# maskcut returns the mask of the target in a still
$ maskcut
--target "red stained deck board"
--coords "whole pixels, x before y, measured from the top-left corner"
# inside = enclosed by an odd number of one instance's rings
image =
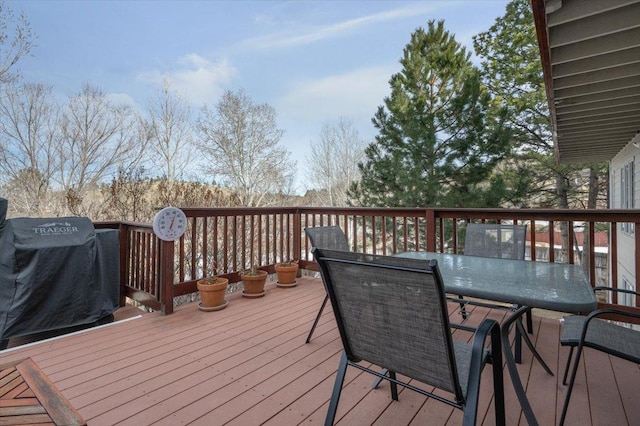
[[[268,286],[266,297],[251,300],[232,295],[227,309],[216,312],[199,312],[195,303],[178,307],[173,315],[145,314],[140,318],[21,349],[0,353],[1,362],[13,362],[30,356],[91,426],[111,425],[122,421],[122,425],[231,424],[291,425],[324,422],[342,348],[330,305],[325,310],[310,344],[303,343],[325,294],[319,278],[301,277],[298,287],[285,289]],[[637,396],[640,391],[640,369],[637,365],[599,354],[587,348],[577,380],[567,424],[598,425],[607,417],[607,407],[616,407],[615,422],[632,425],[640,416]],[[338,411],[339,424],[371,424],[380,425],[433,424],[460,425],[461,411],[407,390],[400,391],[400,401],[391,402],[387,382],[375,390],[371,389],[373,376],[349,368]],[[554,372],[554,376],[547,375],[532,357],[527,348],[523,348],[523,364],[517,367],[541,425],[557,423],[567,387],[560,382],[569,349],[559,345],[560,322],[534,314],[534,331],[532,338],[542,356]],[[486,368],[482,378],[479,417],[479,424],[494,425],[492,384],[490,368]],[[507,424],[525,424],[505,369]],[[504,320],[505,311],[474,307],[467,323],[477,325],[485,318]],[[457,304],[452,303],[449,310],[452,322],[460,321]],[[453,334],[455,339],[468,341],[472,333],[456,330]],[[0,375],[0,387],[10,373],[2,371]],[[255,365],[247,364],[248,359],[256,361]]]

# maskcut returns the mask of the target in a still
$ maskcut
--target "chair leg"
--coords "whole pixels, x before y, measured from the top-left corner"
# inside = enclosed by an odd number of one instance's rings
[[[348,364],[348,361],[346,356],[346,352],[343,351],[337,373],[333,391],[331,398],[329,407],[325,421],[325,426],[332,426],[334,422],[337,410],[339,400]]]
[[[326,304],[327,304],[329,298],[328,294],[326,294],[324,299],[316,317],[307,338],[305,343],[309,343],[310,340],[318,323]]]
[[[559,424],[559,426],[563,426],[564,424],[572,391],[574,384],[583,348],[582,344],[580,344],[577,351],[568,387]]]
[[[505,414],[506,410],[504,398],[504,392],[503,363],[501,343],[500,330],[498,329],[491,334],[491,361],[493,377],[495,418],[496,426],[505,426],[506,424]]]
[[[566,381],[568,374],[570,366],[573,353],[575,346],[571,346],[570,349],[567,362],[565,368],[563,379],[562,381],[563,385],[567,385]]]
[[[392,400],[397,401],[398,401],[398,396],[397,385],[394,381],[390,381],[391,393]],[[391,371],[389,371],[389,377],[394,380],[396,380],[396,373]]]

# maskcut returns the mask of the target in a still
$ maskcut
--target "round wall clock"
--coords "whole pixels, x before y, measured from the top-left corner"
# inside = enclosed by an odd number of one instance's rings
[[[153,229],[157,237],[165,241],[174,241],[182,236],[186,229],[187,221],[185,213],[179,208],[170,206],[162,209],[155,215],[153,222]]]

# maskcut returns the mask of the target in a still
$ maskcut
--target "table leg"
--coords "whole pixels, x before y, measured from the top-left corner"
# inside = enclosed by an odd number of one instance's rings
[[[516,335],[520,335],[515,338],[518,339],[523,339],[531,351],[533,355],[538,361],[548,374],[553,375],[553,373],[542,358],[535,348],[529,337],[527,332],[525,331],[524,326],[520,318],[516,322]],[[518,354],[516,354],[516,361],[520,364],[521,360],[517,358]]]
[[[511,378],[514,389],[528,423],[531,426],[537,426],[538,423],[534,414],[519,376],[511,346],[509,336],[510,327],[514,322],[518,323],[522,315],[530,308],[526,307],[520,307],[508,318],[501,324],[501,338],[503,350],[503,354],[508,371]]]

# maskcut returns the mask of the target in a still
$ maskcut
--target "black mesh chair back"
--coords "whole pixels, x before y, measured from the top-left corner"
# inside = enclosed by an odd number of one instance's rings
[[[496,258],[517,259],[524,260],[525,256],[527,225],[489,224],[467,223],[464,252],[465,255]]]
[[[350,252],[314,249],[314,253],[332,304],[344,349],[343,360],[337,376],[326,424],[333,424],[344,373],[347,366],[352,366],[391,381],[393,386],[402,385],[427,395],[434,395],[395,379],[398,373],[453,394],[455,399],[442,401],[465,411],[465,424],[475,424],[476,406],[482,367],[490,360],[490,352],[484,349],[484,339],[491,333],[494,368],[494,386],[496,390],[496,416],[498,424],[504,424],[501,354],[498,324],[492,320],[483,321],[476,336],[483,341],[471,345],[453,340],[450,329],[443,283],[436,262]],[[360,360],[382,366],[390,372],[389,376],[359,365]],[[473,357],[476,370],[470,371]]]
[[[464,251],[464,255],[483,257],[525,260],[525,256],[527,225],[523,225],[472,223],[468,223],[466,227],[466,231]],[[465,306],[469,304],[501,309],[502,305],[480,302],[471,302],[458,295],[458,300],[460,304],[460,310],[463,320],[467,319],[469,314]],[[531,313],[527,311],[526,315],[527,327],[529,333],[533,332],[533,324]],[[518,360],[520,357],[520,335],[518,330],[516,349]],[[512,310],[517,309],[517,306],[513,306]]]
[[[347,239],[342,229],[338,226],[321,226],[319,227],[309,227],[305,228],[305,232],[311,244],[312,248],[330,249],[334,250],[349,251],[349,247]],[[324,299],[306,339],[306,343],[309,343],[328,301],[328,294]]]
[[[323,226],[319,227],[309,227],[305,228],[305,232],[309,239],[312,247],[315,247],[323,249],[328,249],[345,251],[349,251],[349,247],[346,236],[339,226]]]

